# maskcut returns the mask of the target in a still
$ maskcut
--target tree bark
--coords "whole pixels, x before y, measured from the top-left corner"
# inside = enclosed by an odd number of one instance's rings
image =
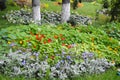
[[[62,7],[61,18],[61,22],[64,23],[68,21],[70,17],[70,0],[62,0]]]
[[[33,11],[32,15],[33,13],[33,18],[35,22],[35,23],[41,20],[40,7],[40,0],[32,0],[32,13]]]

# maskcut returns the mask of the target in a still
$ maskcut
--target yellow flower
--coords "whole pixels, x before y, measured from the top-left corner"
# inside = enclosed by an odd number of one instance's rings
[[[8,40],[8,44],[11,44],[10,40],[9,42]]]
[[[94,48],[91,49],[94,50]]]
[[[100,50],[96,50],[96,51],[98,54],[102,52],[98,51]]]
[[[47,8],[50,6],[48,4],[44,4],[44,7]]]
[[[21,44],[23,44],[23,41],[18,42]]]
[[[75,0],[70,0],[70,3],[73,3],[74,1]]]
[[[91,45],[92,47],[95,46],[93,42]]]
[[[110,50],[113,50],[110,46],[106,47]]]

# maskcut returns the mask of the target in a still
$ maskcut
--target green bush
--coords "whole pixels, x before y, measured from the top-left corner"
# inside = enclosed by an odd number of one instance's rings
[[[111,17],[111,21],[116,21],[120,22],[120,0],[111,0],[111,8],[110,13]]]

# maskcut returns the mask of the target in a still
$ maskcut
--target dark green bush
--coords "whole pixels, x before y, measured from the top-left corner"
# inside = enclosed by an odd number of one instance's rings
[[[103,8],[108,8],[109,7],[109,3],[108,0],[103,0]]]
[[[110,13],[111,17],[111,21],[116,21],[120,22],[120,0],[111,0],[111,8]]]

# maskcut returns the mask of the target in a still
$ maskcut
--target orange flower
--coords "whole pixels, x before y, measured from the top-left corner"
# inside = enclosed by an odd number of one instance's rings
[[[45,35],[43,34],[41,34],[41,38],[45,38]]]
[[[66,39],[62,37],[61,40],[65,40]]]
[[[35,48],[36,48],[36,46],[32,46]]]
[[[69,49],[73,47],[71,45],[67,45],[68,50]]]
[[[44,44],[46,44],[46,41],[44,41]]]
[[[39,40],[39,36],[40,35],[36,34],[36,39]]]
[[[62,45],[63,46],[65,46],[64,42]]]
[[[58,36],[56,35],[53,36],[55,37],[53,38],[58,39]]]
[[[29,33],[33,36],[35,35],[31,32]]]
[[[64,35],[60,34],[60,38],[61,37]]]
[[[48,43],[51,43],[53,41],[50,39],[48,39]]]

